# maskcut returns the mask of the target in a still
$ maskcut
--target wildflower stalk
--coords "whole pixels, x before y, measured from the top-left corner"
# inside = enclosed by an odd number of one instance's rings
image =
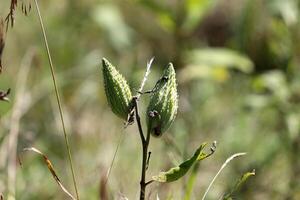
[[[143,132],[138,109],[138,101],[140,97],[140,95],[142,91],[148,76],[149,75],[151,66],[154,59],[153,57],[147,64],[147,69],[137,94],[133,99],[133,101],[135,112],[135,116],[137,123],[140,137],[142,145],[142,165],[140,185],[140,200],[144,200],[145,198],[146,187],[149,183],[150,182],[146,182],[146,176],[147,166],[149,161],[150,155],[148,152],[148,148],[150,141],[150,133],[151,132],[147,131],[146,139]]]
[[[60,117],[63,131],[65,141],[66,149],[67,147],[68,157],[69,161],[72,175],[73,182],[76,194],[77,200],[79,200],[79,195],[77,187],[76,177],[75,176],[75,172],[73,166],[72,158],[71,153],[71,149],[69,143],[69,142],[66,131],[62,108],[61,103],[60,97],[57,85],[55,72],[50,52],[47,38],[42,18],[37,0],[34,0],[38,16],[41,28],[43,35],[44,42],[47,53],[50,69],[53,83],[55,91],[56,98],[59,110]]]

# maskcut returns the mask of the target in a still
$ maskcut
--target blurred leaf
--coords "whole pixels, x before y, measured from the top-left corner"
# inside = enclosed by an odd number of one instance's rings
[[[55,171],[51,162],[48,158],[47,156],[37,149],[33,147],[29,147],[31,148],[24,148],[23,151],[31,151],[36,153],[40,155],[41,155],[45,162],[45,163],[47,166],[53,177],[64,193],[68,195],[71,199],[76,200],[71,194],[62,184],[60,180]]]
[[[186,58],[187,66],[181,71],[179,75],[179,79],[183,82],[201,78],[207,78],[219,81],[226,81],[229,77],[229,69],[235,69],[245,73],[249,73],[252,72],[254,66],[251,60],[237,52],[229,49],[221,48],[208,48],[204,49],[193,50],[186,53]]]
[[[187,57],[189,63],[204,65],[206,65],[210,67],[219,67],[236,69],[240,71],[245,73],[249,73],[252,72],[253,68],[253,64],[251,60],[245,56],[236,51],[230,49],[222,48],[207,48],[205,49],[199,49],[188,52]]]
[[[230,75],[227,69],[221,68],[212,68],[208,66],[204,65],[187,65],[184,69],[180,71],[178,77],[179,77],[178,80],[183,83],[183,82],[187,82],[196,79],[209,79],[220,82],[223,82],[229,79]]]
[[[171,168],[171,169],[166,172],[159,172],[161,173],[157,176],[153,176],[152,178],[154,181],[161,182],[171,182],[175,181],[184,176],[193,165],[195,162],[200,161],[212,155],[212,153],[208,154],[203,152],[204,149],[207,144],[208,143],[202,143],[199,148],[195,151],[194,155],[189,159],[180,164],[179,166]]]
[[[170,14],[166,12],[161,12],[157,14],[158,16],[158,20],[161,26],[167,30],[171,32],[172,31],[174,30],[176,25],[175,22]]]
[[[288,99],[290,95],[290,94],[287,83],[286,78],[282,71],[276,70],[266,73],[259,76],[254,80],[253,85],[254,89],[259,92],[266,90],[266,89],[272,92],[272,94],[273,94],[281,100],[284,101]]]
[[[296,139],[299,134],[300,128],[300,115],[295,113],[290,113],[286,118],[287,128],[288,126],[289,135],[292,140]]]
[[[278,0],[269,1],[271,5],[270,8],[272,12],[273,10],[274,14],[280,14],[284,20],[287,25],[293,25],[297,23],[298,21],[298,17],[299,11],[297,7],[297,2],[294,0],[284,0],[286,1]]]
[[[244,174],[242,176],[236,183],[235,185],[230,192],[222,197],[223,200],[230,200],[234,199],[233,196],[233,194],[239,190],[241,186],[245,183],[245,180],[246,182],[248,178],[255,175],[255,170],[254,170],[250,172],[247,172]]]
[[[247,98],[245,98],[245,102],[246,106],[250,106],[248,107],[253,108],[259,109],[267,106],[270,105],[271,100],[269,96],[267,95],[254,94],[251,94],[247,95]]]
[[[193,167],[192,172],[188,179],[185,193],[184,198],[184,200],[190,200],[191,198],[192,193],[196,179],[199,165],[197,162]]]
[[[92,15],[94,19],[105,32],[111,43],[117,50],[122,50],[127,47],[131,45],[130,36],[130,30],[128,26],[125,23],[117,6],[116,6],[112,4],[103,5],[101,4],[95,8]]]
[[[190,31],[196,27],[199,23],[202,18],[210,9],[215,2],[215,0],[186,0],[185,3],[186,15],[187,15],[186,19],[184,23],[184,28],[188,31]]]

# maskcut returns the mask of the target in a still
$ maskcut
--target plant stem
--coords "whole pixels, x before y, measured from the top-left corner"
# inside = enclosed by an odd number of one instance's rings
[[[38,15],[41,28],[43,35],[45,46],[47,53],[49,64],[52,78],[56,96],[57,103],[58,105],[61,122],[62,125],[65,142],[68,154],[68,157],[72,174],[73,182],[76,194],[77,200],[79,200],[79,195],[78,191],[77,186],[73,164],[72,160],[71,151],[68,138],[67,135],[65,125],[62,108],[60,98],[56,81],[55,71],[53,65],[51,56],[48,43],[46,34],[42,18],[37,0],[34,0]]]
[[[135,111],[135,116],[137,123],[140,137],[142,145],[142,170],[140,184],[140,200],[144,200],[145,196],[146,186],[152,182],[150,181],[146,183],[146,173],[148,166],[150,157],[150,153],[148,156],[148,148],[150,141],[150,132],[147,132],[146,139],[143,132],[138,109],[138,101],[141,95],[141,93],[144,87],[147,80],[148,76],[150,73],[150,71],[154,58],[155,57],[151,58],[149,62],[147,62],[147,66],[145,74],[140,86],[137,95],[132,99]]]
[[[138,126],[140,136],[142,145],[142,170],[140,184],[140,200],[144,200],[145,198],[146,186],[150,183],[146,183],[146,172],[147,168],[148,152],[148,148],[150,141],[150,132],[147,132],[147,135],[145,139],[145,137],[142,128],[139,114],[138,109],[138,102],[137,104],[138,99],[136,97],[133,99],[134,103],[136,119]]]

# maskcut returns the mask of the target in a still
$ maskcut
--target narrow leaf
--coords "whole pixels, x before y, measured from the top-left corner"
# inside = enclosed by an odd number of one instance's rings
[[[214,151],[209,152],[211,153],[204,153],[203,151],[207,143],[202,143],[198,149],[195,152],[193,156],[179,165],[179,166],[171,168],[171,169],[165,172],[160,172],[159,175],[155,176],[152,177],[153,180],[159,182],[172,182],[177,180],[184,176],[193,165],[195,162],[200,161],[210,156]]]
[[[62,184],[60,180],[55,171],[51,162],[47,157],[47,156],[37,149],[33,147],[29,147],[31,148],[24,148],[23,151],[31,151],[36,153],[40,155],[41,155],[45,162],[45,163],[47,166],[53,177],[64,193],[68,195],[72,200],[76,200],[71,194]]]
[[[254,170],[250,172],[247,172],[240,177],[233,188],[232,187],[231,191],[222,197],[223,200],[228,200],[233,199],[233,194],[238,191],[243,184],[248,180],[248,178],[255,175],[255,170]]]

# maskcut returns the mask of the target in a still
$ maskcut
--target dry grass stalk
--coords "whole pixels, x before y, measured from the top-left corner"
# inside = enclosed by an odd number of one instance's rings
[[[26,55],[25,55],[19,71],[17,80],[16,89],[16,94],[15,101],[14,105],[12,109],[11,122],[10,133],[9,131],[8,139],[7,152],[9,152],[8,160],[7,175],[8,199],[15,199],[15,195],[16,173],[17,150],[20,120],[21,118],[24,101],[23,97],[25,93],[26,85],[27,78],[29,73],[32,59],[34,55],[34,51],[31,49],[29,49]]]
[[[40,155],[44,159],[45,163],[47,166],[49,170],[52,175],[52,176],[56,182],[60,187],[64,193],[68,195],[72,200],[76,200],[76,198],[72,196],[70,192],[64,187],[56,173],[53,166],[51,162],[46,155],[39,150],[33,147],[29,147],[31,148],[24,148],[23,151],[29,151],[34,152]]]

